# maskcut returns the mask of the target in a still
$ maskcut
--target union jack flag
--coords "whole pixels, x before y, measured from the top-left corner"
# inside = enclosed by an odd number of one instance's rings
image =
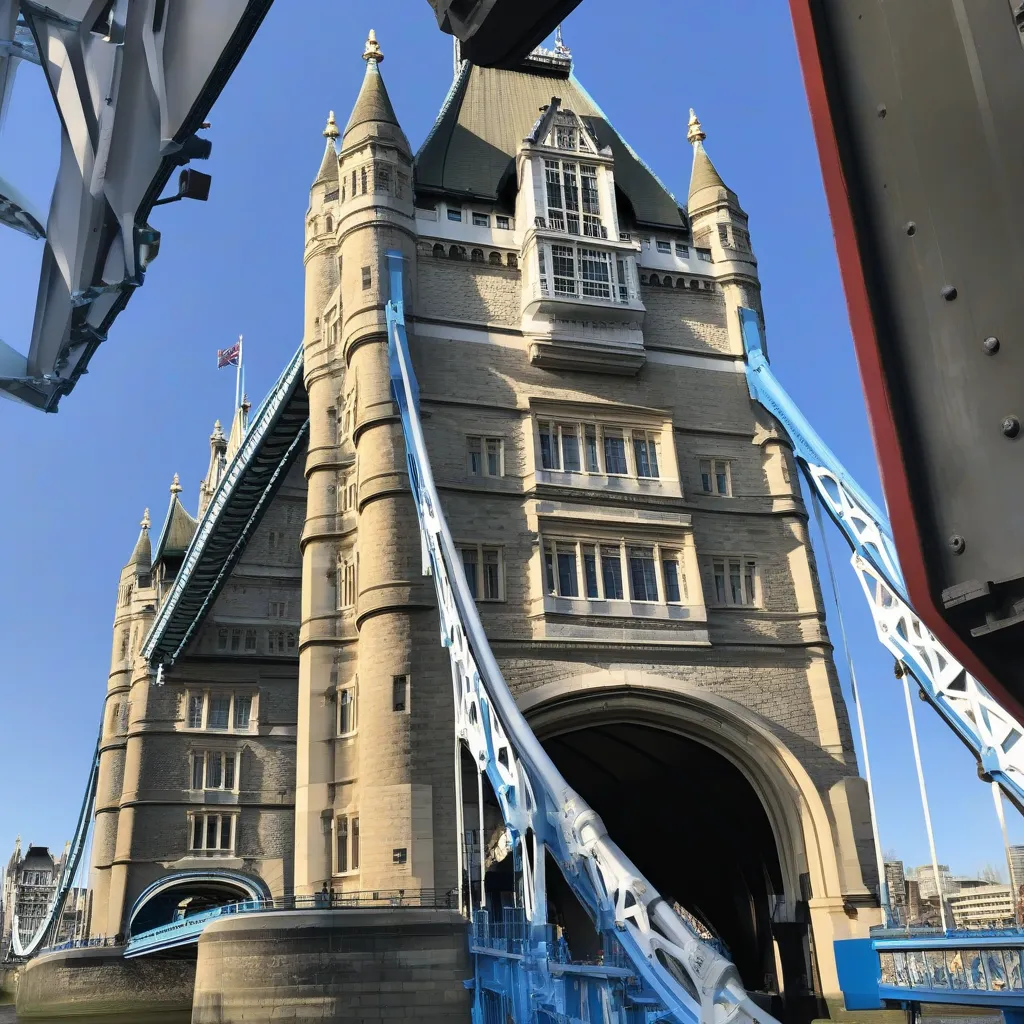
[[[240,352],[240,343],[237,343],[229,348],[217,351],[218,368],[222,368],[228,366],[237,366],[239,362]]]

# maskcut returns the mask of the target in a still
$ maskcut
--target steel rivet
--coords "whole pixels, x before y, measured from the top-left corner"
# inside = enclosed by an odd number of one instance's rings
[[[950,548],[954,554],[962,554],[966,546],[965,539],[960,534],[954,534],[950,536],[948,543]]]
[[[913,221],[909,221],[905,226],[905,231],[908,236],[912,236],[916,233],[917,227]]]
[[[1020,420],[1015,416],[1008,416],[1002,421],[1001,428],[1004,435],[1009,438],[1016,438],[1020,432]]]
[[[879,104],[877,108],[877,114],[879,118],[885,118],[887,113],[887,107],[883,104]]]
[[[943,287],[941,293],[942,297],[947,301],[954,301],[957,297],[957,290],[954,286],[948,285]]]
[[[1000,347],[1000,343],[999,339],[993,336],[985,338],[983,345],[984,351],[988,354],[994,354],[998,352]]]

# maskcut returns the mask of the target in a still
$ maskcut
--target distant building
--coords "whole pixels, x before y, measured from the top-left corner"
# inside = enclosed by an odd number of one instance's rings
[[[914,879],[918,882],[921,900],[930,899],[939,894],[935,879],[935,872],[931,864],[926,864],[909,870],[906,877]],[[948,865],[938,864],[939,879],[942,889],[942,894],[947,898],[959,892],[961,883],[951,873]]]
[[[896,923],[902,925],[907,923],[907,881],[905,876],[904,865],[902,861],[891,861],[884,864],[885,879],[888,893],[889,904]]]
[[[1010,884],[1018,888],[1024,884],[1024,845],[1015,845],[1009,847],[1009,856],[1010,864],[1013,876],[1010,880]]]
[[[19,934],[26,940],[33,935],[43,921],[56,889],[67,851],[59,857],[53,857],[47,847],[29,845],[26,852],[22,854],[20,837],[17,838],[15,848],[4,871],[0,919],[0,963],[10,954],[15,915],[18,919]],[[67,931],[64,922],[57,933]]]
[[[919,884],[916,880],[908,879],[905,884],[906,894],[906,923],[911,924],[917,922],[921,915],[922,911]]]
[[[1012,925],[1014,921],[1014,911],[1012,891],[1008,885],[990,885],[970,888],[948,898],[948,904],[952,913],[955,926],[959,928],[980,928]]]

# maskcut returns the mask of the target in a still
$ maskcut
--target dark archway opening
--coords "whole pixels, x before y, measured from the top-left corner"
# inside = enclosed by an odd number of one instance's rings
[[[226,879],[208,878],[181,879],[181,881],[157,892],[136,911],[129,924],[128,938],[220,906],[251,899],[252,895],[241,886]]]
[[[609,723],[572,730],[543,739],[545,748],[570,785],[600,814],[612,838],[668,901],[676,901],[705,924],[724,943],[749,992],[765,994],[758,1001],[792,1020],[794,1007],[784,1007],[777,998],[783,988],[794,996],[806,988],[806,978],[778,976],[772,921],[776,898],[783,895],[782,873],[774,835],[760,798],[738,768],[711,748],[667,730],[626,723]],[[552,914],[559,916],[574,956],[591,954],[597,939],[557,869],[547,875]]]

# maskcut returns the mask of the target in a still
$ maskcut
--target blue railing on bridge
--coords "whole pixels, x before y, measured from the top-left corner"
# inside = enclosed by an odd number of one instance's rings
[[[124,954],[125,958],[132,958],[186,945],[196,941],[210,922],[224,916],[264,912],[303,911],[318,909],[368,909],[409,908],[458,909],[458,899],[456,890],[412,889],[370,890],[345,893],[332,892],[307,895],[288,895],[267,899],[249,900],[226,904],[202,911],[132,936],[127,943]]]
[[[887,1004],[944,1003],[1024,1010],[1024,973],[1022,967],[1024,928],[958,930],[874,928],[869,938],[838,940],[834,943],[839,980],[848,1010],[877,1009]]]

